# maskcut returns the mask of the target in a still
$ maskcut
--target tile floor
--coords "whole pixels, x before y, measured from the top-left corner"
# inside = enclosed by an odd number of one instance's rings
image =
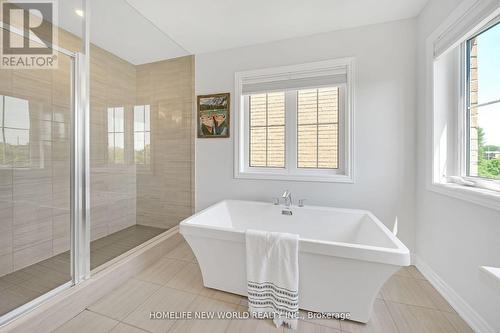
[[[269,320],[175,320],[149,319],[150,311],[235,311],[242,312],[246,310],[246,299],[240,296],[202,287],[201,273],[195,258],[188,245],[184,242],[153,265],[111,292],[57,329],[56,333],[101,332],[125,333],[130,332],[250,332],[294,332],[283,328],[275,328]],[[300,320],[297,332],[326,333],[357,332],[378,332],[382,333],[401,332],[405,333],[418,332],[445,332],[454,333],[473,332],[468,326],[420,273],[413,265],[401,270],[386,283],[375,303],[373,316],[367,325],[348,321],[330,320]]]
[[[29,266],[15,272],[0,277],[0,316],[20,306],[71,280],[70,275],[70,255],[68,251]],[[99,266],[165,231],[164,229],[145,226],[135,225],[99,239],[91,242],[91,269]]]

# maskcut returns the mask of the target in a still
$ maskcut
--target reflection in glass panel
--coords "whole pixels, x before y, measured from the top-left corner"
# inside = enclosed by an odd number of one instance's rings
[[[145,166],[150,164],[150,105],[135,105],[134,108],[134,158],[136,164]]]
[[[123,163],[124,161],[124,146],[125,148],[124,141],[124,133],[118,133],[118,132],[114,134],[115,139],[114,142],[114,159],[116,163]]]
[[[149,165],[151,162],[151,132],[145,132],[145,160]]]
[[[107,123],[108,133],[110,133],[114,132],[114,109],[112,108],[108,108],[107,111]]]
[[[150,121],[150,105],[145,105],[145,114],[144,112],[145,120],[145,129],[146,127],[148,132],[149,131],[151,130]]]
[[[8,96],[3,96],[4,102],[4,116],[4,126],[6,127],[22,129],[30,129],[29,101],[24,99],[16,98]]]
[[[112,164],[123,164],[125,160],[125,137],[124,139],[125,132],[125,128],[124,107],[115,107],[113,108],[107,108],[107,116],[108,122],[107,126],[108,130],[108,162]]]
[[[1,161],[2,165],[7,165],[12,164],[18,167],[24,167],[29,166],[30,158],[30,124],[29,101],[9,96],[0,95],[0,104],[2,105],[0,109],[1,127],[1,145]],[[44,132],[42,127],[39,132]]]
[[[144,131],[145,123],[145,119],[144,106],[135,106],[134,109],[134,131],[136,132],[140,132]]]
[[[121,133],[125,132],[124,131],[124,111],[123,107],[116,107],[118,108],[114,108],[114,132]]]
[[[115,148],[114,139],[114,133],[109,133],[108,136],[108,161],[109,163],[113,163],[114,161],[114,146]]]

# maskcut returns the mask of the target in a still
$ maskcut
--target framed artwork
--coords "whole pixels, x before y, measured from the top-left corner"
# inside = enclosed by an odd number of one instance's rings
[[[230,93],[221,93],[219,94],[203,95],[197,97],[198,123],[198,138],[228,138],[230,131]]]

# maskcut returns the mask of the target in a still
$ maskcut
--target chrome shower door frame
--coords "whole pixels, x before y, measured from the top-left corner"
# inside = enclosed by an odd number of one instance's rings
[[[70,175],[70,234],[71,280],[26,303],[0,317],[0,326],[4,326],[13,320],[39,306],[63,291],[76,285],[90,277],[90,162],[90,124],[89,63],[90,51],[89,32],[90,0],[82,0],[82,6],[86,14],[83,19],[82,52],[73,52],[56,45],[50,44],[51,48],[71,58],[71,85],[72,108],[71,112]],[[0,22],[0,29],[7,29],[12,32],[23,35],[21,30],[12,27]]]

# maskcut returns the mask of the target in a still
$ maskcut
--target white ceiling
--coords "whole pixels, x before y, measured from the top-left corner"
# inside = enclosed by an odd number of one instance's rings
[[[124,0],[91,0],[91,13],[90,30],[91,42],[128,61],[133,64],[142,64],[191,54],[181,47],[167,35],[159,29],[138,12]],[[82,20],[74,11],[81,8],[81,0],[59,0],[59,26],[81,37],[82,25]]]
[[[203,53],[331,31],[415,17],[428,0],[245,0],[91,0],[91,39],[93,43],[135,64],[144,63],[191,54]],[[59,0],[60,10],[59,20],[62,27],[78,34],[80,22],[74,12],[81,0]]]
[[[289,38],[389,21],[415,17],[420,11],[428,0],[245,0],[184,0],[180,1],[170,0],[126,0],[136,9],[186,49],[193,53],[202,53]]]

